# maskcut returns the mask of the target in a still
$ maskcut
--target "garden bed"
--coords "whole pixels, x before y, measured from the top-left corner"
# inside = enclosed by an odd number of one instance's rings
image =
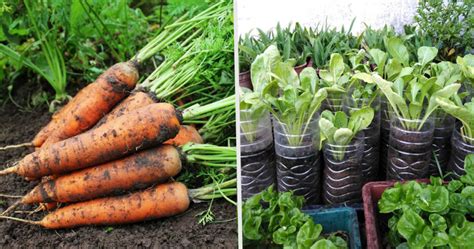
[[[205,226],[198,224],[198,214],[207,209],[209,203],[192,204],[188,211],[178,216],[128,225],[112,226],[86,227],[72,229],[54,230],[47,230],[43,228],[11,221],[0,221],[0,247],[13,248],[21,247],[30,248],[37,247],[60,248],[83,247],[98,248],[137,247],[192,248],[209,248],[212,244],[212,248],[237,248],[237,227],[235,206],[223,200],[216,200],[213,205],[213,210],[216,222]],[[13,104],[9,103],[0,108],[0,140],[2,144],[13,144],[30,141],[37,131],[49,121],[50,115],[46,107],[32,112],[21,112]],[[17,194],[25,194],[34,187],[37,182],[28,182],[16,175],[8,175],[0,178],[0,193]],[[3,168],[8,163],[14,162],[30,152],[27,148],[0,152],[0,160]],[[15,201],[0,198],[0,212],[5,209]],[[35,220],[41,219],[46,213],[42,212],[26,217]],[[23,206],[17,210],[33,210],[35,206]],[[16,217],[25,218],[25,214],[15,214]]]

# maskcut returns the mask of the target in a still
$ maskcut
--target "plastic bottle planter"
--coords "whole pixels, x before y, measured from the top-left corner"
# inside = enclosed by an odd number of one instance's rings
[[[448,166],[448,171],[453,172],[452,178],[457,179],[461,176],[465,174],[464,167],[464,163],[465,157],[469,154],[474,153],[474,139],[468,137],[461,134],[459,126],[457,126],[453,133],[451,141],[451,155],[450,160]]]
[[[361,191],[363,184],[362,162],[364,150],[363,132],[360,132],[351,144],[345,146],[333,145],[326,143],[324,147],[324,158],[325,164],[323,174],[323,203],[328,204],[355,203],[361,202]]]
[[[424,123],[419,131],[412,127],[419,127],[421,120],[410,120],[393,117],[391,123],[389,145],[387,158],[388,162],[387,173],[387,179],[404,180],[408,180],[420,178],[425,178],[429,176],[429,166],[432,155],[432,146],[434,127],[433,121],[429,119]],[[404,126],[409,126],[413,128],[408,129]]]
[[[380,148],[380,125],[381,121],[380,102],[379,97],[371,103],[371,107],[375,110],[375,115],[373,120],[369,127],[363,130],[363,137],[364,149],[362,161],[361,165],[361,169],[364,176],[364,183],[375,180],[379,178],[379,170]],[[369,102],[369,99],[357,99],[347,98],[344,102],[344,110],[347,114],[359,108],[353,108],[353,106],[363,106],[361,105]]]
[[[297,195],[304,196],[307,204],[316,204],[320,203],[320,198],[321,188],[320,184],[322,163],[321,155],[317,147],[319,143],[319,129],[317,125],[317,119],[315,119],[309,124],[307,129],[299,135],[293,135],[289,132],[286,125],[279,122],[275,119],[273,119],[276,159],[277,181],[278,191],[282,192],[289,191],[293,191]]]
[[[242,193],[242,199],[245,200],[258,193],[259,193],[269,186],[275,183],[276,174],[275,171],[275,157],[274,152],[271,120],[268,111],[257,120],[246,120],[242,119],[240,124],[241,134],[241,171]],[[241,117],[245,118],[247,110],[241,110]]]
[[[343,111],[343,107],[344,99],[346,95],[346,93],[342,93],[336,92],[338,93],[332,92],[330,92],[325,100],[324,99],[323,106],[322,110],[330,110],[331,112],[342,111]]]
[[[380,110],[381,108],[380,115],[380,152],[379,175],[379,179],[386,179],[387,163],[388,165],[387,159],[389,143],[390,131],[391,113],[389,109],[388,103],[385,97],[381,97],[380,103]]]
[[[435,126],[434,131],[433,137],[432,152],[432,156],[429,168],[429,175],[438,176],[440,175],[438,164],[439,164],[441,171],[444,173],[448,164],[450,156],[451,150],[451,136],[453,132],[455,122],[454,118],[448,115],[438,114],[432,118]]]

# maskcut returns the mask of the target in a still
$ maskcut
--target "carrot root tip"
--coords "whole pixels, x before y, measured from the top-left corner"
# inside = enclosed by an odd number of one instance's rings
[[[17,166],[12,166],[14,167],[10,167],[0,171],[0,176],[5,175],[12,173],[15,173],[17,170]]]
[[[9,216],[0,215],[0,219],[5,219],[21,222],[34,225],[41,225],[41,222],[39,221],[35,221],[23,219]]]
[[[18,201],[16,202],[5,210],[5,211],[0,214],[0,216],[4,216],[11,212],[13,210],[21,204],[21,201]]]
[[[15,195],[1,194],[0,193],[0,198],[23,198],[23,196]]]
[[[0,147],[0,151],[4,151],[6,150],[19,148],[26,147],[32,147],[34,146],[33,143],[29,142],[30,143],[25,143],[14,145],[9,145],[2,147]]]

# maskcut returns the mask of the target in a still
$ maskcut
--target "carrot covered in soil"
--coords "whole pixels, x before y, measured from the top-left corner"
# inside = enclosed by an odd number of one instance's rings
[[[107,122],[108,122],[129,112],[146,106],[155,103],[159,102],[157,98],[151,92],[147,92],[140,88],[133,91],[130,95],[118,104],[93,127],[94,129],[102,125]]]
[[[21,199],[1,213],[4,215],[15,209],[18,205],[39,203],[40,207],[33,212],[55,208],[55,203],[69,203],[88,200],[112,194],[117,194],[138,189],[142,189],[157,183],[162,183],[179,173],[184,165],[193,164],[210,168],[218,168],[224,170],[233,169],[237,167],[236,147],[220,146],[205,144],[188,143],[178,148],[170,145],[162,145],[129,156],[125,158],[77,171],[40,182],[34,189],[24,196],[10,195],[0,195],[5,197]]]
[[[44,227],[50,229],[61,229],[89,225],[108,225],[132,223],[176,215],[188,210],[191,200],[204,200],[235,195],[236,191],[235,187],[230,189],[225,187],[236,185],[236,179],[231,180],[214,186],[206,186],[200,189],[190,190],[182,183],[177,182],[162,184],[147,190],[136,192],[129,195],[102,198],[79,203],[72,204],[54,211],[48,214],[40,221],[34,221],[0,215],[0,219],[8,219]]]
[[[145,148],[160,144],[169,139],[174,137],[178,132],[182,119],[181,115],[172,105],[164,103],[156,103],[133,111],[95,129],[51,145],[34,152],[26,156],[15,166],[0,171],[0,175],[11,173],[16,173],[22,176],[34,179],[49,175],[59,175],[68,172],[96,165],[123,157],[125,155],[136,151],[141,148]]]
[[[79,94],[64,107],[65,111],[60,112],[53,120],[54,124],[52,126],[53,130],[47,133],[47,139],[43,141],[43,134],[41,131],[32,142],[41,145],[50,145],[62,140],[72,137],[85,131],[94,125],[121,100],[128,95],[130,91],[134,88],[138,80],[138,71],[136,65],[131,61],[126,63],[120,63],[116,64],[100,75],[94,83],[90,84],[82,90],[84,94]]]
[[[40,130],[31,142],[0,147],[0,151],[28,146],[41,147],[46,141],[46,146],[81,133],[92,127],[122,99],[123,99],[136,84],[138,79],[138,73],[137,66],[157,53],[172,44],[183,36],[193,37],[203,32],[202,24],[215,17],[216,14],[221,13],[224,8],[222,1],[212,5],[207,9],[192,17],[186,14],[179,18],[171,25],[165,27],[129,61],[116,64],[103,73],[94,83],[90,84],[83,89],[63,108],[53,115],[52,120]]]
[[[202,144],[203,140],[199,133],[194,127],[186,125],[181,125],[180,129],[178,133],[175,137],[164,142],[164,144],[167,144],[179,147],[191,142],[191,143]]]
[[[69,228],[87,225],[107,225],[132,223],[152,219],[171,216],[181,213],[187,210],[190,204],[190,200],[187,187],[181,183],[176,182],[174,183],[163,184],[150,189],[123,196],[101,198],[80,203],[72,204],[54,211],[45,216],[41,221],[31,221],[28,223],[39,225],[49,229]]]
[[[234,95],[204,106],[194,105],[184,110],[183,111],[183,122],[194,122],[224,112],[226,112],[233,108],[235,104],[235,97]],[[113,111],[108,114],[98,123],[97,127],[102,125],[116,118],[126,114],[138,108],[148,105],[152,102],[156,102],[155,96],[151,93],[141,91],[133,95],[131,95],[119,104]],[[186,125],[182,125],[180,128],[179,133],[173,138],[163,143],[166,144],[170,144],[176,146],[181,146],[190,142],[195,143],[203,143],[203,139],[194,127]]]
[[[53,201],[67,203],[88,200],[114,193],[119,193],[146,187],[156,183],[161,183],[176,175],[180,172],[182,167],[180,158],[180,154],[177,149],[169,145],[164,145],[156,148],[149,149],[129,156],[128,157],[71,173],[39,184],[35,188],[22,198],[21,203],[28,204],[44,202],[48,203]]]
[[[197,144],[189,143],[178,149],[170,145],[163,145],[136,153],[125,158],[77,171],[41,182],[31,191],[22,198],[18,204],[26,204],[60,202],[67,203],[88,200],[103,196],[147,187],[156,183],[161,183],[177,175],[181,171],[183,164],[193,163],[205,166],[227,168],[236,168],[236,152],[235,147],[226,147],[207,144]]]

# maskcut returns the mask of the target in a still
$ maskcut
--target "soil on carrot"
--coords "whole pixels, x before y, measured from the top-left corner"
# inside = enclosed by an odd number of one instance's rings
[[[60,248],[82,247],[93,248],[132,248],[141,247],[178,248],[237,248],[237,236],[236,207],[223,200],[214,202],[213,211],[217,222],[203,226],[198,223],[197,215],[208,208],[206,203],[192,204],[189,210],[183,214],[173,217],[127,225],[86,227],[58,230],[49,230],[35,226],[12,221],[0,220],[0,248],[31,248],[35,247]],[[50,115],[46,109],[29,112],[20,112],[13,104],[7,104],[0,108],[0,146],[31,141],[37,131],[49,121]],[[28,182],[15,175],[0,176],[0,194],[23,195],[33,188],[37,182]],[[10,165],[33,150],[27,148],[7,151],[0,151],[0,168]],[[15,217],[39,220],[44,216],[45,212],[30,215],[15,213]],[[0,213],[16,201],[12,199],[0,198]],[[17,210],[33,210],[35,206],[22,206]]]

